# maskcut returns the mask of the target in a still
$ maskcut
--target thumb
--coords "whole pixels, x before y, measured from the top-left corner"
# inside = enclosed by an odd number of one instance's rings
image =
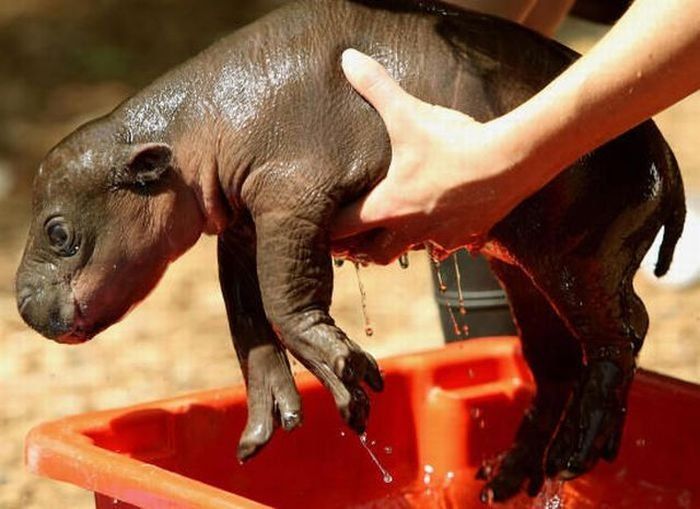
[[[410,111],[423,102],[404,91],[401,87],[389,74],[387,70],[374,59],[354,49],[346,49],[342,55],[341,63],[345,76],[353,87],[375,108],[382,118],[391,135],[392,124],[401,122],[401,114]]]

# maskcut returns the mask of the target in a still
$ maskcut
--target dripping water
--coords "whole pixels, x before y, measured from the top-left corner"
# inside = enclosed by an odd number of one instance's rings
[[[458,258],[456,254],[452,256],[456,278],[456,282],[458,295],[459,311],[460,315],[466,315],[466,309],[464,303],[464,299],[461,281],[461,274],[458,262]]]
[[[382,479],[384,483],[388,484],[393,482],[393,477],[387,469],[383,467],[378,458],[370,448],[367,442],[367,433],[362,433],[359,437],[360,443],[368,453],[370,457],[380,471],[382,475]]]
[[[443,293],[448,289],[442,277],[440,260],[431,244],[425,243],[424,245],[433,263],[437,278],[440,293]],[[453,311],[452,306],[447,306],[451,322],[456,336],[462,336],[462,329],[460,328]],[[461,287],[459,293],[461,298]]]
[[[358,262],[354,263],[355,268],[359,292],[360,292],[362,315],[363,313],[364,327],[365,333],[368,337],[373,335],[373,329],[369,317],[367,307],[366,296],[366,292],[360,276],[360,266]]]
[[[398,259],[400,267],[403,269],[407,269],[409,266],[409,262],[408,253],[403,253]]]

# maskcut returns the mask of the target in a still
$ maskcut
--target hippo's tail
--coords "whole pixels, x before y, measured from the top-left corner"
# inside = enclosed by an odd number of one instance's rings
[[[663,235],[654,272],[655,276],[660,277],[667,273],[670,267],[676,245],[682,233],[686,214],[685,197],[683,185],[675,156],[668,145],[664,142],[664,158],[663,163],[667,165],[667,175],[674,176],[671,188],[671,195],[666,207],[666,216],[663,225],[664,228]]]

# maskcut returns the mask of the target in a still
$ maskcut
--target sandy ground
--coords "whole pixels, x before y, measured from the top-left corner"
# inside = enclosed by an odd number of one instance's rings
[[[25,473],[22,463],[23,436],[36,424],[65,415],[130,404],[199,389],[238,383],[241,379],[229,338],[216,276],[214,240],[207,237],[172,267],[155,292],[132,314],[88,344],[77,347],[60,346],[38,336],[22,323],[15,310],[11,279],[19,259],[28,218],[27,178],[7,169],[15,165],[29,172],[42,153],[62,134],[81,121],[107,109],[132,88],[127,84],[109,81],[51,90],[68,96],[64,110],[52,113],[48,122],[14,121],[17,149],[0,153],[0,231],[3,239],[0,250],[0,393],[3,400],[0,410],[0,509],[60,507],[83,509],[93,506],[91,496],[82,490]],[[437,308],[433,302],[429,264],[420,252],[411,256],[411,267],[405,271],[396,266],[364,268],[360,273],[367,289],[369,313],[376,333],[370,338],[365,337],[354,268],[347,265],[337,270],[333,314],[343,328],[378,358],[441,345]],[[651,329],[640,360],[642,366],[700,383],[700,287],[679,291],[664,289],[640,277],[637,285],[651,316]],[[700,195],[700,152],[692,126],[700,113],[700,98],[695,95],[657,119],[680,160],[690,192]],[[575,26],[568,40],[581,49],[590,43],[590,33],[583,37]],[[19,15],[10,8],[0,9],[0,26]],[[41,1],[27,2],[27,9],[43,5]]]

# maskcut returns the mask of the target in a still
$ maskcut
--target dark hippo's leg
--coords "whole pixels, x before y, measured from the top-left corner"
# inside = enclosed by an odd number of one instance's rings
[[[638,230],[627,237],[621,238],[615,235],[604,236],[605,241],[592,253],[589,245],[583,244],[563,256],[559,253],[531,259],[523,265],[536,286],[545,296],[572,334],[580,343],[583,354],[584,366],[575,382],[561,420],[547,451],[545,465],[546,475],[569,479],[589,471],[600,458],[613,460],[618,450],[626,410],[628,390],[634,374],[636,354],[641,347],[648,325],[648,319],[643,305],[632,289],[632,279],[643,254],[648,248],[658,227],[659,216],[653,215],[646,218],[638,216]],[[618,231],[614,222],[610,231]]]
[[[580,344],[553,310],[551,306],[525,273],[518,267],[491,259],[491,268],[506,288],[514,317],[518,327],[524,355],[534,376],[536,384],[536,394],[517,431],[513,446],[501,456],[495,469],[491,472],[486,466],[479,472],[479,477],[488,481],[482,492],[482,499],[498,501],[503,501],[517,494],[526,482],[528,495],[534,496],[539,492],[544,481],[544,460],[546,449],[556,429],[574,383],[579,377],[583,364]]]
[[[564,416],[547,453],[546,474],[569,479],[589,471],[599,459],[613,460],[618,452],[626,413],[628,391],[634,374],[637,354],[642,345],[648,326],[646,310],[632,288],[632,278],[639,263],[639,259],[628,259],[626,267],[619,273],[605,261],[613,258],[608,257],[593,260],[569,259],[559,274],[565,277],[559,280],[547,278],[543,285],[550,299],[581,341],[585,362],[585,366],[565,410]],[[624,250],[617,255],[624,257]]]
[[[285,430],[291,430],[301,423],[301,403],[290,369],[286,355],[265,315],[259,290],[254,251],[255,239],[251,225],[235,231],[229,230],[220,236],[218,242],[219,275],[233,341],[246,382],[248,394],[248,420],[239,443],[237,455],[241,461],[255,454],[270,438],[275,428],[275,421],[280,422]]]
[[[293,172],[284,170],[263,172],[248,189],[252,191],[246,202],[252,213],[257,233],[257,253],[258,275],[266,314],[286,347],[301,362],[330,390],[343,418],[351,428],[359,432],[364,431],[369,411],[369,400],[361,385],[364,380],[373,390],[381,390],[383,386],[382,378],[375,360],[347,337],[335,324],[329,313],[333,284],[333,277],[327,225],[337,208],[338,198],[325,190],[337,187],[337,180],[328,172],[324,175],[297,166]]]
[[[666,225],[664,245],[660,251],[660,274],[668,267],[683,216],[682,189],[677,169],[665,143],[651,124],[646,124],[612,142],[579,162],[526,201],[491,231],[492,238],[507,253],[514,253],[518,263],[580,344],[583,362],[559,423],[546,451],[545,472],[547,476],[569,479],[589,471],[600,458],[612,460],[618,452],[626,410],[628,391],[634,374],[636,357],[647,331],[648,316],[632,285],[633,278],[641,260],[662,225]]]

